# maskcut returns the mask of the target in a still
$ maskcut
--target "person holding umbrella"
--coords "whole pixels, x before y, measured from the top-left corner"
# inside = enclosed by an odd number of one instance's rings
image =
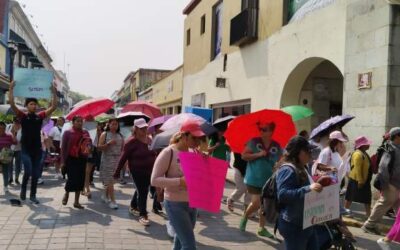
[[[239,227],[241,231],[245,231],[248,218],[261,207],[261,196],[262,188],[266,182],[272,175],[274,165],[279,161],[282,154],[282,150],[279,144],[275,141],[272,138],[276,126],[274,122],[258,124],[259,136],[250,140],[247,144],[242,154],[242,159],[248,162],[244,181],[247,186],[247,190],[251,195],[251,203],[247,208],[243,217],[240,222],[240,226]],[[273,238],[272,234],[268,232],[265,226],[266,221],[264,215],[260,212],[258,235],[266,237]]]
[[[14,92],[15,82],[12,80],[9,90],[9,101],[12,109],[21,122],[22,131],[21,138],[21,157],[24,168],[24,174],[22,183],[20,196],[21,200],[26,200],[26,192],[28,180],[31,178],[31,184],[30,201],[35,204],[40,204],[36,196],[37,188],[37,183],[40,173],[40,163],[42,155],[41,134],[41,129],[43,121],[45,118],[50,116],[55,110],[57,106],[57,92],[55,87],[53,85],[51,88],[53,95],[51,105],[47,110],[36,113],[38,105],[38,100],[35,98],[26,98],[25,105],[28,111],[27,113],[20,110],[16,105],[14,99]]]

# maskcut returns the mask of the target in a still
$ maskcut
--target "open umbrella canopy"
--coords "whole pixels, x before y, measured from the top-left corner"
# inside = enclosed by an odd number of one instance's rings
[[[306,107],[298,105],[293,105],[295,106],[289,106],[282,108],[283,111],[291,115],[293,120],[294,121],[298,121],[311,116],[315,113],[310,109]]]
[[[104,113],[111,109],[115,103],[111,100],[107,98],[93,98],[95,99],[90,99],[79,103],[79,104],[74,106],[74,107],[66,117],[67,120],[72,120],[73,117],[78,115],[84,118],[85,120],[91,117],[95,117],[100,114]]]
[[[153,104],[143,101],[135,101],[133,102],[132,102],[123,107],[121,113],[134,112],[141,112],[151,118],[151,119],[162,116],[162,114],[159,107]]]
[[[104,123],[108,122],[108,120],[115,117],[114,115],[106,114],[107,113],[103,113],[101,114],[97,116],[96,116],[94,120],[99,123]]]
[[[150,121],[150,117],[145,114],[141,112],[137,112],[131,111],[130,112],[122,113],[117,116],[117,119],[121,122],[122,122],[124,126],[133,126],[134,120],[141,118],[143,118],[148,122]]]
[[[270,110],[266,109],[263,110],[239,116],[233,120],[229,123],[228,128],[224,135],[233,152],[242,153],[248,141],[253,138],[260,136],[259,125],[274,122],[276,126],[273,134],[273,138],[281,147],[285,147],[290,138],[296,135],[296,130],[295,125],[290,115],[280,110]]]
[[[346,114],[344,115],[338,115],[327,120],[323,122],[311,131],[310,138],[312,139],[318,136],[323,134],[328,133],[332,130],[338,128],[338,129],[342,127],[348,123],[350,121],[356,117],[354,116]]]
[[[11,115],[15,115],[12,109],[11,108],[10,104],[4,104],[0,105],[0,114]],[[26,110],[25,107],[24,107],[17,105],[18,109],[25,111]]]
[[[207,121],[203,118],[197,115],[190,113],[182,113],[177,115],[176,115],[168,120],[162,125],[160,129],[164,131],[170,130],[173,129],[180,129],[182,125],[186,120],[191,119],[199,122],[200,125],[206,122]]]
[[[149,128],[164,124],[165,122],[174,116],[175,115],[166,115],[162,116],[155,118],[150,122],[149,127]]]
[[[218,119],[214,121],[213,126],[219,130],[222,131],[226,131],[227,127],[229,122],[236,118],[236,116],[229,115]]]

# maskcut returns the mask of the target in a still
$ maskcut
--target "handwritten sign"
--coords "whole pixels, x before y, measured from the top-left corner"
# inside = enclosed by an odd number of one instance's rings
[[[46,70],[38,69],[16,68],[14,72],[14,82],[15,80],[14,96],[23,97],[46,98],[51,98],[51,92],[50,88],[52,84],[54,75],[53,76],[53,72]]]
[[[207,157],[197,153],[180,152],[179,157],[186,181],[189,198],[189,206],[193,208],[198,208],[209,212],[216,213],[220,212],[221,201],[223,193],[228,166],[228,162],[211,157]]]
[[[314,192],[310,192],[305,195],[304,204],[303,226],[303,230],[304,229],[316,224],[319,224],[339,218],[339,184],[338,184],[325,187],[320,193]]]

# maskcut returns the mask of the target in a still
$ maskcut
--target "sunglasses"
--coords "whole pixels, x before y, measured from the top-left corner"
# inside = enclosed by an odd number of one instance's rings
[[[268,128],[259,128],[259,131],[262,132],[271,132],[274,131]]]

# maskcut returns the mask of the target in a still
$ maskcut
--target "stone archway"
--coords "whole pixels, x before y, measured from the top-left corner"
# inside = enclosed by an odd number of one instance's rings
[[[318,57],[312,57],[301,62],[292,70],[287,79],[282,93],[280,105],[283,107],[293,105],[302,105],[311,108],[315,113],[313,117],[299,121],[296,125],[297,125],[299,131],[305,129],[309,131],[323,121],[329,118],[329,117],[342,114],[343,104],[343,75],[338,68],[331,61]]]

